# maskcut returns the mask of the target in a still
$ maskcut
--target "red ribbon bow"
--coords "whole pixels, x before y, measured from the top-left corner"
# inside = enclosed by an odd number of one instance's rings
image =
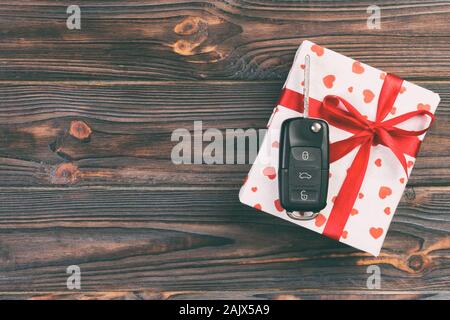
[[[352,137],[330,144],[330,163],[339,160],[357,147],[360,147],[349,169],[339,192],[335,199],[334,204],[324,229],[323,234],[338,240],[341,236],[354,204],[358,196],[367,168],[372,146],[380,144],[390,149],[400,162],[408,176],[408,168],[405,154],[416,157],[421,142],[418,137],[427,131],[434,121],[434,116],[431,112],[424,110],[413,111],[385,121],[386,116],[391,110],[401,88],[403,80],[393,75],[388,74],[385,78],[379,97],[376,117],[375,121],[368,120],[353,106],[341,97],[330,95],[325,97],[322,102],[310,98],[311,116],[322,118],[335,127],[353,133]],[[303,95],[288,89],[284,89],[278,104],[297,111],[303,112]],[[413,131],[401,129],[395,126],[417,116],[427,116],[431,119],[429,123],[423,130]]]

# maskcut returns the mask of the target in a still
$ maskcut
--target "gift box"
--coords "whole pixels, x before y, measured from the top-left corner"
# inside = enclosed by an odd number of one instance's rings
[[[434,113],[440,100],[438,94],[308,41],[304,41],[297,52],[279,101],[273,112],[268,124],[268,130],[252,167],[240,191],[240,201],[245,204],[314,231],[371,254],[378,255],[414,164],[421,143],[434,118]],[[309,116],[327,120],[330,132],[330,169],[327,205],[313,220],[303,221],[290,218],[280,204],[278,189],[278,172],[280,128],[284,120],[303,115],[304,64],[306,54],[310,56],[310,83]]]

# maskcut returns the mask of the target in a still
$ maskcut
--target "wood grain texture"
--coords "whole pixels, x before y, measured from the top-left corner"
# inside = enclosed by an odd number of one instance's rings
[[[279,300],[384,300],[411,300],[415,299],[432,300],[448,300],[450,295],[450,291],[377,291],[369,290],[365,291],[361,290],[356,291],[346,290],[333,291],[311,290],[286,291],[274,290],[265,290],[245,291],[241,290],[225,291],[167,291],[161,292],[155,291],[149,290],[96,291],[85,291],[81,290],[73,293],[68,293],[67,291],[8,293],[0,293],[0,299],[5,300],[30,299],[31,300],[72,300],[74,299],[83,300],[174,300],[195,299],[230,300],[260,300],[264,299]]]
[[[186,186],[239,186],[249,169],[249,165],[175,165],[171,160],[171,150],[179,141],[171,142],[171,133],[179,127],[193,131],[195,120],[203,120],[203,130],[210,128],[227,129],[265,128],[282,85],[280,82],[257,82],[214,81],[210,82],[194,82],[126,84],[121,83],[12,85],[0,85],[0,106],[4,112],[0,116],[0,185],[7,186],[115,185]],[[450,146],[450,82],[426,83],[421,84],[439,93],[442,99],[437,115],[437,121],[426,138],[409,183],[413,185],[444,185],[450,180],[450,149],[441,146]]]
[[[401,296],[406,291],[414,290],[411,297],[430,291],[435,295],[448,294],[449,281],[447,274],[449,266],[450,238],[449,231],[450,187],[418,187],[407,191],[389,232],[381,256],[375,258],[315,233],[239,204],[236,190],[192,191],[158,191],[119,189],[110,190],[90,188],[63,190],[46,189],[24,192],[20,189],[1,188],[0,193],[0,245],[0,292],[43,292],[65,292],[67,266],[75,264],[82,268],[82,291],[106,292],[117,291],[151,291],[162,296],[171,296],[170,292],[208,297],[208,291],[244,291],[246,295],[257,295],[271,292],[267,297],[277,298],[273,290],[298,291],[298,297],[316,294],[311,291],[319,287],[323,292],[337,292],[341,289],[366,292],[367,265],[379,265],[382,273],[382,290]]]
[[[312,2],[274,1],[120,1],[84,1],[78,2],[82,9],[82,31],[66,29],[66,9],[69,4],[58,1],[0,1],[0,62],[2,79],[19,80],[134,79],[158,80],[201,79],[284,79],[289,69],[296,49],[303,39],[308,39],[374,66],[408,79],[450,79],[450,38],[448,27],[450,16],[450,4],[445,1],[376,1],[381,8],[381,30],[367,29],[368,6],[373,5],[373,1],[316,1]]]
[[[218,0],[112,1],[81,0],[82,30],[66,29],[67,1],[0,1],[0,299],[196,299],[200,298],[253,299],[450,299],[450,45],[450,4],[446,1],[376,1],[381,8],[381,30],[368,30],[366,23],[370,1],[250,1]],[[174,165],[170,160],[172,130],[179,128],[193,129],[193,121],[202,119],[204,128],[265,128],[298,46],[305,38],[435,91],[442,96],[436,122],[426,138],[380,256],[376,258],[238,203],[238,189],[250,165]],[[68,291],[66,267],[75,263],[82,268],[82,291]],[[382,275],[381,290],[367,290],[368,265],[379,265]]]

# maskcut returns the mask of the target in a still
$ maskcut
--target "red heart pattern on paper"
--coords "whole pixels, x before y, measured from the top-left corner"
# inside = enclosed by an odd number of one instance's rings
[[[419,103],[417,106],[417,110],[423,110],[430,111],[431,107],[429,104],[427,104]]]
[[[256,192],[258,188],[257,187],[253,187],[251,188],[252,192]]]
[[[272,147],[275,148],[279,148],[279,142],[278,141],[274,141],[272,144]]]
[[[357,209],[353,208],[352,207],[351,213],[350,211],[351,216],[357,215],[359,212]]]
[[[353,92],[353,87],[351,86],[349,87],[348,88],[348,92],[351,93]]]
[[[405,92],[406,91],[406,87],[402,86],[399,92],[401,94]]]
[[[358,196],[359,199],[361,199],[365,196],[364,195],[363,193],[359,193]]]
[[[348,231],[344,230],[342,233],[341,237],[344,239],[347,239],[348,233]]]
[[[399,179],[400,183],[402,183],[402,185],[405,181],[405,177],[404,179],[403,177]]]
[[[284,211],[284,209],[281,205],[281,203],[279,199],[276,199],[274,202],[275,207],[277,211],[282,212]]]
[[[380,74],[380,79],[383,80],[385,80],[386,74],[387,73],[383,72]]]
[[[333,75],[328,75],[323,78],[323,82],[325,86],[325,87],[329,89],[333,87],[334,82],[336,79],[337,78]]]
[[[386,197],[391,195],[392,193],[392,192],[391,188],[390,188],[386,186],[381,186],[379,190],[379,196],[381,199],[385,199]]]
[[[326,221],[326,217],[322,214],[320,214],[316,216],[315,220],[315,224],[317,227],[321,227]]]
[[[262,210],[262,208],[261,204],[258,203],[253,206],[253,207],[258,210]]]
[[[311,51],[315,53],[316,53],[316,55],[320,57],[321,56],[324,54],[324,48],[318,45],[315,44],[311,47]]]
[[[364,73],[365,69],[364,68],[359,61],[355,61],[352,65],[352,71],[353,73],[360,74]]]
[[[390,215],[391,214],[391,210],[390,207],[386,207],[384,210],[384,212],[386,215]]]
[[[408,161],[407,163],[407,167],[410,168],[414,165],[414,162],[412,161]]]
[[[392,107],[391,111],[389,112],[393,115],[395,115],[397,109],[395,108],[397,107]]]
[[[375,164],[377,167],[381,167],[382,163],[382,160],[379,158],[375,160]]]
[[[266,167],[263,171],[264,176],[268,177],[270,180],[274,180],[276,177],[276,171],[274,167]]]
[[[305,70],[303,69],[305,69],[305,65],[303,64],[300,65],[301,69]]]
[[[383,230],[382,228],[378,228],[372,227],[369,231],[371,236],[375,239],[377,239],[383,234]]]
[[[364,102],[366,103],[371,103],[375,96],[373,92],[370,90],[368,89],[364,89],[366,90],[363,90]]]

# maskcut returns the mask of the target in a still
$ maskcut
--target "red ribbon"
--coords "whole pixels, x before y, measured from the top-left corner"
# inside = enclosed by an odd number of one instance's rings
[[[350,167],[340,190],[334,201],[334,205],[324,229],[323,234],[331,238],[338,240],[341,236],[363,182],[367,168],[372,146],[380,144],[390,149],[397,158],[408,176],[408,168],[405,154],[416,157],[421,142],[418,137],[427,131],[434,121],[434,116],[431,112],[424,110],[413,111],[385,121],[386,116],[391,110],[401,88],[403,80],[393,75],[388,74],[385,78],[379,97],[376,117],[375,121],[368,120],[351,104],[339,96],[329,95],[321,101],[310,98],[310,116],[325,119],[330,125],[354,134],[349,138],[330,144],[329,154],[331,163],[340,159],[359,146],[359,149]],[[284,88],[278,104],[296,111],[303,112],[303,95],[294,91]],[[413,131],[401,129],[395,126],[417,116],[427,116],[431,119],[429,123],[423,130]]]

